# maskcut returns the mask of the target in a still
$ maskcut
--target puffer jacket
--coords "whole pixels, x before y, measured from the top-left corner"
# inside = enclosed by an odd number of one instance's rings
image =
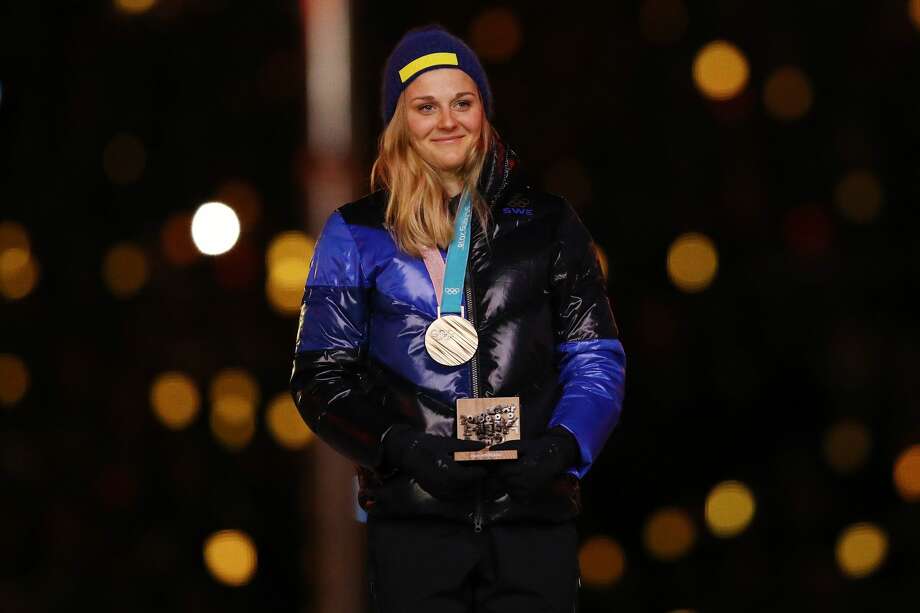
[[[515,153],[496,138],[487,158],[478,188],[490,207],[492,221],[485,231],[473,215],[472,239],[464,287],[464,313],[479,333],[479,348],[471,361],[458,367],[441,366],[427,355],[424,342],[426,329],[437,316],[438,302],[423,260],[400,251],[383,223],[388,193],[381,190],[338,208],[327,221],[316,246],[306,282],[296,341],[291,391],[303,419],[318,436],[356,463],[360,503],[369,515],[410,517],[428,514],[476,524],[524,519],[569,520],[580,512],[579,482],[597,457],[618,420],[624,392],[625,357],[589,233],[565,199],[533,189],[523,179]],[[427,493],[408,473],[384,473],[382,437],[393,424],[403,423],[436,436],[456,436],[455,403],[459,397],[520,396],[521,438],[536,438],[555,425],[565,427],[577,441],[581,459],[537,498],[522,504],[488,480],[468,502],[442,501]]]

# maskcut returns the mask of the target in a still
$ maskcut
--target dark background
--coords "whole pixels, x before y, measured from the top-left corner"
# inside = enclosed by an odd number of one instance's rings
[[[507,6],[521,22],[522,45],[508,61],[485,63],[496,103],[494,125],[519,155],[536,185],[568,196],[609,258],[609,291],[628,357],[627,395],[621,423],[584,482],[583,539],[602,533],[621,543],[626,571],[614,586],[582,590],[582,611],[905,611],[920,603],[920,527],[917,505],[900,498],[891,477],[897,455],[920,440],[917,373],[920,363],[916,309],[918,261],[916,204],[920,201],[920,35],[908,18],[907,2],[720,2],[685,2],[687,28],[670,44],[654,44],[641,35],[641,4],[354,2],[353,61],[356,193],[364,193],[379,131],[379,75],[386,55],[406,29],[435,20],[464,38],[485,7]],[[264,294],[264,248],[277,232],[306,228],[304,48],[300,8],[296,2],[171,1],[138,16],[125,16],[107,2],[7,2],[0,6],[0,217],[26,226],[42,275],[33,293],[0,306],[0,351],[22,357],[32,382],[22,402],[0,410],[0,611],[300,610],[312,595],[301,551],[309,548],[309,502],[299,495],[311,451],[289,452],[275,444],[261,421],[250,445],[235,453],[215,443],[204,412],[184,431],[162,428],[147,401],[151,380],[163,370],[184,370],[204,388],[215,372],[232,365],[256,375],[266,399],[286,389],[297,321],[270,310]],[[172,213],[192,210],[231,179],[250,183],[262,203],[259,219],[243,233],[257,270],[250,283],[228,287],[215,281],[216,259],[202,258],[183,268],[170,264],[160,252],[160,229]],[[749,59],[750,79],[740,98],[728,103],[708,102],[695,87],[690,68],[699,48],[719,37],[733,41]],[[205,537],[225,527],[245,530],[258,545],[259,568],[250,584],[234,589],[215,582],[201,560]],[[682,293],[669,280],[664,262],[670,242],[686,230],[706,233],[719,249],[719,274],[702,293]],[[729,478],[748,484],[758,504],[752,524],[735,538],[717,539],[706,528],[703,505],[712,486]],[[834,545],[846,525],[873,521],[889,535],[889,553],[878,571],[863,579],[846,578],[835,562]],[[663,505],[684,508],[698,529],[694,547],[675,563],[656,560],[642,547],[643,524]],[[774,69],[791,63],[810,77],[815,101],[803,119],[777,122],[763,107],[764,82]],[[107,249],[124,239],[140,243],[150,259],[150,279],[138,294],[124,301],[111,296],[99,272]],[[852,224],[834,203],[836,184],[853,169],[869,169],[882,185],[882,208],[872,223]],[[871,433],[871,452],[857,470],[841,475],[824,460],[824,435],[841,418],[855,419]],[[120,131],[135,134],[147,152],[143,174],[129,185],[113,185],[102,168],[105,145]]]

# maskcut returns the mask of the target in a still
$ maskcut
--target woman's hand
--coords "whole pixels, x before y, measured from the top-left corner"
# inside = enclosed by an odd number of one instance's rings
[[[423,433],[402,425],[392,427],[384,437],[383,441],[386,464],[404,471],[415,479],[418,484],[435,498],[446,500],[456,500],[470,497],[475,490],[475,485],[487,475],[486,468],[456,462],[453,455],[455,451],[475,451],[484,448],[485,444],[479,441],[469,441]]]
[[[546,490],[555,478],[567,469],[576,465],[580,457],[578,445],[573,436],[563,427],[554,427],[538,439],[508,441],[492,446],[491,450],[507,450],[514,449],[518,451],[518,460],[504,461],[496,468],[496,476],[505,487],[512,498],[525,501]]]

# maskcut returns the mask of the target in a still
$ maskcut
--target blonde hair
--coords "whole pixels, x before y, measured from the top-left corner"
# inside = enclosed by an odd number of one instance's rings
[[[410,142],[405,97],[400,95],[393,117],[379,138],[377,157],[370,174],[371,189],[385,188],[389,193],[385,214],[385,222],[399,249],[413,256],[420,257],[424,247],[447,247],[453,236],[453,220],[447,204],[448,199],[437,169],[422,158]],[[484,115],[480,137],[469,150],[466,159],[458,172],[463,190],[469,190],[472,196],[473,210],[483,230],[489,226],[489,207],[477,188],[486,155],[492,143],[493,129]]]

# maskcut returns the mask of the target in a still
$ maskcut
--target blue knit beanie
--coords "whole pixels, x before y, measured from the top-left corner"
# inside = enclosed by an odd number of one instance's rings
[[[433,25],[408,31],[392,51],[386,63],[383,75],[381,108],[384,124],[387,125],[392,118],[400,95],[416,77],[428,71],[441,68],[450,67],[460,69],[472,78],[478,87],[487,117],[492,118],[492,97],[487,77],[475,53],[460,39],[452,35],[440,26]]]

